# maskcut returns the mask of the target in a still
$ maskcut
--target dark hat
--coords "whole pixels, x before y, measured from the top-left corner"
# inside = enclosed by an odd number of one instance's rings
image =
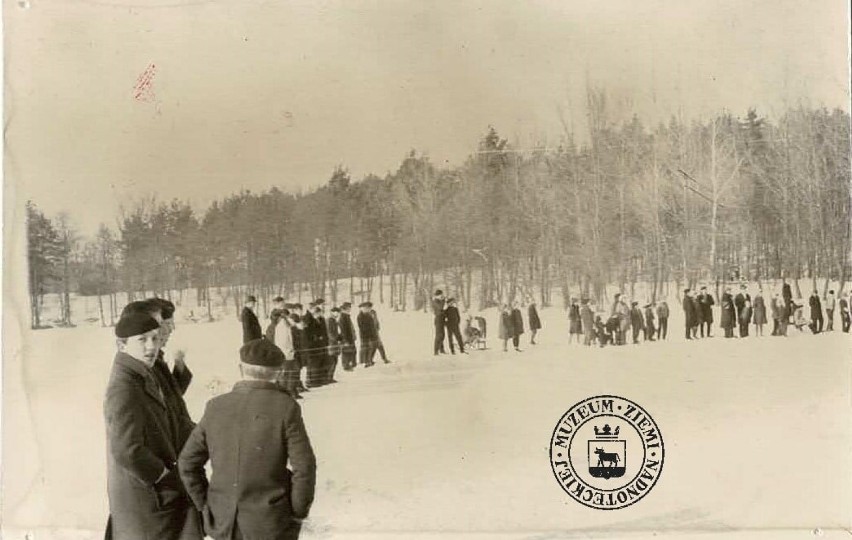
[[[705,290],[708,288],[705,286],[703,286],[699,289],[701,290]]]
[[[339,307],[342,309],[347,309],[351,308],[352,305],[351,302],[345,302]]]
[[[371,307],[371,304],[368,302],[363,302],[359,304],[359,308],[370,307]]]
[[[652,303],[649,303],[645,305],[644,308],[647,309],[652,307]]]
[[[300,303],[297,303],[293,304],[293,309],[297,309],[299,310],[303,309],[303,305]]]
[[[434,296],[436,296],[443,295],[443,291],[441,289],[437,289],[434,294]]]
[[[371,308],[373,307],[373,303],[369,301],[367,301],[366,303],[365,301],[365,306],[369,308]]]
[[[127,338],[147,333],[160,327],[159,323],[152,317],[146,313],[133,312],[121,317],[115,327],[115,335],[119,338]]]
[[[639,304],[638,301],[632,301],[631,304],[633,306],[637,306]]]
[[[447,303],[455,303],[456,301],[457,300],[453,297],[450,297],[447,301]]]
[[[250,365],[277,368],[283,366],[285,359],[284,353],[269,340],[262,338],[250,341],[243,345],[240,350],[240,356],[241,362]]]
[[[280,296],[278,296],[273,299],[273,302],[278,303],[284,302],[284,298]]]
[[[340,308],[336,307],[332,307],[330,311],[333,313],[338,313],[340,312]]]
[[[174,303],[166,299],[160,298],[152,298],[145,301],[156,308],[155,309],[159,311],[163,319],[166,320],[173,318],[174,313],[176,308]]]
[[[257,302],[257,300],[255,296],[251,295],[249,295],[246,300],[246,303]]]
[[[691,289],[687,288],[685,290],[684,288],[684,293],[687,293],[691,291],[689,290]]]
[[[147,301],[134,301],[127,304],[123,309],[120,315],[120,319],[133,314],[144,314],[150,316],[152,312],[160,312],[160,307],[155,308]]]
[[[581,301],[582,304],[587,304],[589,303],[589,299],[587,298],[582,298]]]
[[[316,305],[320,305],[324,304],[324,299],[320,298],[315,300],[314,300],[313,304]]]

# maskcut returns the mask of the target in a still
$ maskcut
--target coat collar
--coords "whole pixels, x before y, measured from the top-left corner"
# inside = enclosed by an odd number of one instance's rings
[[[164,408],[166,407],[163,396],[152,371],[153,368],[148,368],[145,364],[125,353],[118,352],[114,360],[115,364],[124,370],[128,371],[141,378],[144,385],[144,389],[147,394]]]
[[[233,390],[238,391],[247,391],[253,389],[258,389],[281,390],[280,386],[275,382],[251,380],[243,380],[235,383]]]

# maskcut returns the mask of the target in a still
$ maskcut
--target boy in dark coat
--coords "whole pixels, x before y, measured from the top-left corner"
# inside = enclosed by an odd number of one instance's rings
[[[351,309],[351,302],[344,302],[341,306],[341,312],[339,322],[340,332],[342,363],[344,370],[349,371],[353,370],[356,365],[356,352],[355,339],[356,333],[352,322],[350,313]]]
[[[512,338],[513,344],[516,351],[521,352],[521,349],[519,349],[520,337],[524,332],[524,326],[522,314],[519,308],[519,304],[517,301],[513,303],[513,308],[511,312],[512,330],[513,331]]]
[[[130,313],[120,319],[115,328],[118,348],[114,361],[104,403],[104,411],[107,440],[108,492],[110,512],[106,538],[135,540],[159,539],[174,540],[201,540],[203,536],[198,519],[176,469],[177,458],[192,428],[173,406],[170,386],[155,369],[159,354],[160,326],[155,319],[144,313]]]
[[[631,309],[630,314],[633,340],[633,344],[639,344],[638,338],[641,332],[645,330],[645,326],[642,311],[638,306],[638,302],[634,301],[631,304]]]
[[[751,302],[751,298],[747,291],[746,285],[742,284],[740,287],[740,292],[735,296],[734,303],[736,311],[736,320],[738,321],[742,320],[742,312],[746,305],[746,301]],[[742,326],[740,327],[739,332],[740,337],[746,337],[748,331],[747,326],[744,334]]]
[[[537,333],[542,327],[541,321],[539,316],[535,302],[530,302],[528,309],[528,318],[529,326],[531,333],[530,342],[531,346],[536,344],[535,339]]]
[[[447,306],[444,311],[445,317],[445,321],[451,354],[455,354],[454,340],[458,345],[460,353],[465,354],[464,346],[460,328],[461,318],[454,297],[447,300]]]
[[[737,320],[733,297],[730,293],[730,289],[726,288],[721,300],[721,306],[720,325],[724,330],[724,338],[730,338],[734,337],[733,333],[733,329]]]
[[[657,333],[659,338],[664,341],[667,337],[667,324],[670,313],[669,308],[666,301],[663,300],[658,303],[657,308],[657,316],[659,327],[659,329]]]
[[[435,333],[434,339],[433,350],[434,355],[445,354],[444,344],[445,334],[445,318],[444,316],[445,302],[443,290],[436,290],[431,302],[431,306],[433,314],[434,329]]]
[[[691,340],[693,336],[693,329],[696,325],[695,315],[695,311],[693,303],[693,299],[690,294],[690,289],[685,289],[684,292],[682,303],[685,319],[685,336],[687,340]]]
[[[248,296],[240,318],[242,323],[243,335],[243,343],[257,339],[263,338],[263,333],[257,317],[254,312],[256,305],[256,298],[253,296]]]
[[[813,333],[822,333],[824,322],[822,311],[822,303],[817,291],[814,291],[812,295],[810,296],[809,301],[811,324],[811,329]]]
[[[700,311],[700,333],[701,337],[712,337],[713,310],[712,309],[715,303],[712,294],[708,293],[706,286],[702,286],[698,298],[698,304]]]
[[[645,341],[655,341],[655,333],[656,331],[654,321],[654,312],[653,303],[649,303],[644,306],[645,314]]]
[[[369,302],[364,302],[359,305],[360,311],[357,317],[360,341],[359,362],[365,367],[370,367],[374,365],[374,356],[376,351],[375,344],[377,337],[377,333],[375,327],[375,321],[370,312],[373,304]]]
[[[275,383],[283,366],[283,352],[267,340],[256,340],[244,345],[240,351],[242,381],[235,384],[231,392],[211,399],[179,458],[180,475],[196,508],[202,512],[206,533],[217,540],[230,540],[236,538],[275,540],[292,540],[298,538],[302,519],[307,517],[314,498],[316,477],[316,460],[304,424],[299,405]],[[204,465],[210,460],[213,476],[208,481]]]

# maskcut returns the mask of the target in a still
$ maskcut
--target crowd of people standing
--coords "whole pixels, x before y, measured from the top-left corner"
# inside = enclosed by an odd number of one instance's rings
[[[371,302],[362,302],[353,324],[351,302],[345,302],[326,311],[324,299],[316,299],[305,308],[301,303],[288,303],[281,297],[273,298],[273,308],[270,313],[270,321],[264,333],[255,313],[257,302],[255,296],[248,296],[240,317],[242,324],[244,343],[259,339],[266,339],[283,351],[285,359],[281,382],[282,387],[296,399],[301,399],[301,394],[311,389],[336,383],[335,374],[339,362],[344,371],[353,371],[359,364],[367,369],[375,364],[375,357],[378,352],[384,363],[390,363],[380,333],[380,324],[378,316]]]

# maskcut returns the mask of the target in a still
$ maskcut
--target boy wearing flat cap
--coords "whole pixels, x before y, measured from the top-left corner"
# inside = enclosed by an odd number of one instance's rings
[[[284,357],[280,349],[266,339],[258,339],[245,344],[240,351],[242,381],[237,383],[231,392],[214,398],[208,402],[203,417],[191,435],[179,459],[179,471],[195,506],[202,513],[206,534],[217,540],[252,539],[275,540],[289,540],[298,538],[302,520],[307,516],[314,497],[316,474],[316,461],[297,402],[277,385],[276,381],[283,367]],[[209,459],[213,470],[212,478],[208,481],[204,466]]]
[[[146,313],[132,312],[121,318],[114,329],[118,347],[106,393],[104,410],[107,438],[108,491],[110,514],[106,537],[131,540],[163,539],[170,540],[199,540],[203,537],[198,518],[175,467],[182,443],[179,414],[167,403],[168,389],[164,389],[154,370],[159,354],[161,334],[159,322]]]

